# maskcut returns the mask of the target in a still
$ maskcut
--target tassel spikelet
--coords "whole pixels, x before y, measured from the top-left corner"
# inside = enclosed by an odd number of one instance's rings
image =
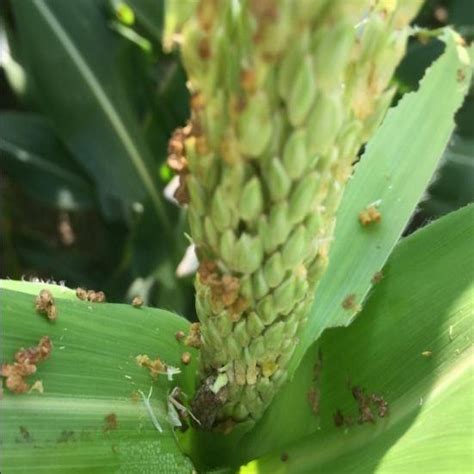
[[[260,417],[287,377],[287,366],[298,342],[298,334],[304,324],[318,284],[326,268],[339,202],[359,149],[378,126],[395,92],[388,83],[405,50],[409,22],[420,7],[420,0],[240,0],[202,0],[194,2],[168,1],[165,44],[180,43],[182,58],[190,82],[192,116],[188,126],[175,132],[170,144],[170,161],[181,177],[177,196],[188,205],[190,230],[201,263],[195,280],[197,309],[201,334],[201,383],[192,408],[206,430]]]

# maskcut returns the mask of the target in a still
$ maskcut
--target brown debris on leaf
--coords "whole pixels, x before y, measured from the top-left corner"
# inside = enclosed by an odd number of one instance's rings
[[[178,331],[175,333],[175,337],[178,342],[182,341],[181,340],[185,338],[185,333],[182,331]]]
[[[311,387],[308,392],[307,397],[308,395],[308,400],[312,411],[314,415],[318,415],[319,414],[320,404],[320,391],[319,389],[315,387]]]
[[[192,402],[191,403],[191,409],[199,421],[203,430],[211,430],[215,423],[217,414],[227,399],[227,388],[223,386],[216,394],[213,390],[213,387],[216,380],[216,375],[209,375],[203,382],[198,389]]]
[[[76,287],[76,297],[81,300],[83,301],[87,300],[87,290],[83,289],[85,288],[78,287],[77,289]]]
[[[218,280],[219,278],[218,272],[218,268],[216,262],[209,260],[205,260],[200,263],[198,270],[198,274],[202,283],[208,284]]]
[[[26,377],[35,373],[37,369],[36,364],[48,358],[52,350],[52,344],[50,338],[44,335],[40,340],[37,346],[31,347],[26,349],[22,348],[15,354],[15,362],[11,364],[2,364],[0,375],[6,378],[6,387],[13,393],[18,394],[28,392],[29,386],[25,380]]]
[[[358,420],[360,424],[367,423],[365,422],[375,423],[375,419],[373,414],[369,405],[363,405],[359,406],[359,411],[360,415],[359,420]]]
[[[375,423],[375,417],[371,409],[371,405],[375,407],[377,411],[378,416],[382,418],[386,416],[388,413],[389,406],[382,396],[376,394],[366,395],[364,391],[360,387],[354,386],[352,390],[353,397],[357,400],[359,407],[359,414],[360,414],[358,422],[361,424],[366,422]]]
[[[149,369],[152,378],[156,378],[159,374],[163,374],[167,372],[167,366],[158,358],[153,360],[147,355],[138,355],[135,359],[138,365],[145,368]]]
[[[76,290],[76,294],[77,298],[83,301],[87,301],[95,303],[104,303],[106,300],[105,293],[102,291],[88,290],[78,287]]]
[[[201,338],[200,323],[191,323],[190,328],[189,334],[185,339],[185,345],[189,347],[193,347],[199,349],[201,346],[202,342]]]
[[[23,364],[35,364],[48,358],[52,350],[52,342],[48,336],[43,336],[40,340],[37,346],[26,348],[22,348],[16,352],[15,357],[16,362]]]
[[[359,310],[360,308],[358,304],[356,302],[356,295],[354,294],[350,294],[343,300],[342,305],[343,309],[350,310]]]
[[[344,425],[344,417],[340,409],[339,408],[333,416],[333,420],[336,427],[340,427]]]
[[[357,400],[359,408],[359,413],[360,415],[358,420],[360,424],[367,422],[374,423],[375,421],[374,416],[371,410],[370,405],[370,397],[366,396],[363,390],[357,386],[352,387],[352,394],[355,400]]]
[[[168,143],[168,154],[167,163],[170,168],[178,174],[183,174],[188,172],[188,164],[185,155],[185,141],[191,134],[192,126],[188,124],[186,127],[175,129]]]
[[[323,367],[323,355],[321,349],[319,349],[318,354],[318,356],[313,367],[313,381],[318,382],[320,381],[322,369]]]
[[[376,284],[380,283],[384,277],[384,274],[382,270],[375,272],[373,276],[372,275],[371,283],[375,285]]]
[[[138,296],[135,296],[132,301],[131,303],[133,307],[137,308],[141,308],[142,307],[144,303],[142,298]]]
[[[117,417],[115,413],[110,413],[104,417],[105,426],[104,427],[104,431],[109,431],[116,430],[118,426]]]
[[[385,399],[381,396],[376,394],[372,394],[370,397],[372,403],[377,407],[378,411],[378,416],[382,418],[386,416],[388,413],[388,402],[384,400]]]
[[[103,303],[106,301],[105,294],[103,291],[99,291],[89,290],[87,294],[87,299],[89,302],[98,303]]]
[[[46,289],[42,289],[37,297],[35,301],[35,308],[38,313],[46,315],[49,320],[53,321],[57,319],[57,310],[54,299],[50,291]]]
[[[313,368],[312,381],[312,385],[308,391],[307,396],[313,414],[317,416],[319,414],[320,408],[321,393],[319,388],[321,381],[322,369],[323,365],[321,348],[319,349],[317,358],[314,364]]]
[[[209,287],[211,291],[211,302],[214,308],[218,311],[225,308],[229,309],[231,319],[235,322],[239,320],[242,313],[248,308],[249,304],[246,299],[239,295],[240,289],[240,279],[229,274],[221,275],[215,262],[211,261],[203,261],[198,268],[198,274],[201,282]]]
[[[358,218],[359,216],[359,221],[363,226],[367,226],[381,221],[382,216],[379,210],[374,206],[369,206],[369,207],[360,212]]]
[[[68,430],[63,430],[60,434],[57,439],[57,443],[67,443],[71,441],[73,442],[76,441],[76,437],[74,431]]]
[[[239,321],[241,317],[243,312],[250,306],[248,301],[243,297],[239,296],[235,302],[229,307],[230,318],[233,322],[237,322]]]
[[[24,378],[35,373],[36,371],[36,365],[14,363],[12,364],[3,364],[1,368],[1,375],[6,378],[6,385],[7,389],[16,394],[28,392],[27,391],[29,387]]]
[[[336,413],[334,413],[333,417],[334,423],[337,427],[346,426],[352,426],[354,423],[354,419],[351,417],[353,416],[343,415],[341,410],[337,410]]]
[[[184,352],[181,356],[181,361],[184,365],[188,365],[191,361],[191,354],[188,352]]]
[[[387,401],[380,395],[374,393],[367,395],[359,386],[352,386],[351,391],[354,399],[357,400],[359,416],[357,420],[359,424],[368,423],[375,424],[375,415],[372,409],[376,410],[376,414],[381,418],[387,416],[389,412],[389,406]],[[352,426],[354,422],[353,416],[344,416],[341,410],[337,410],[333,417],[335,425],[338,427],[344,426]]]
[[[221,300],[225,307],[228,307],[234,304],[237,300],[239,293],[240,287],[240,283],[239,279],[230,275],[226,274],[222,275],[221,284],[216,292],[216,296],[220,297]]]

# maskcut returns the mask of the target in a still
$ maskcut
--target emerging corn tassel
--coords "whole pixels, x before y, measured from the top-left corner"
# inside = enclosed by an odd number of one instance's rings
[[[355,0],[201,0],[195,3],[170,0],[166,43],[178,31],[192,95],[192,117],[189,125],[175,133],[170,145],[170,163],[182,176],[177,198],[189,202],[188,213],[192,237],[197,247],[200,266],[196,279],[196,304],[201,334],[201,384],[192,406],[205,428],[228,427],[234,422],[259,418],[287,376],[287,365],[298,342],[298,335],[328,260],[328,248],[333,235],[336,211],[358,150],[379,123],[395,91],[386,87],[406,47],[407,25],[419,7],[420,0]]]

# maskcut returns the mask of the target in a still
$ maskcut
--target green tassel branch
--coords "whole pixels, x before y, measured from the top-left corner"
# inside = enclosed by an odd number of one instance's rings
[[[327,263],[338,206],[356,154],[380,122],[395,92],[388,85],[394,70],[404,53],[409,23],[420,6],[420,0],[350,0],[201,0],[196,2],[168,1],[165,45],[179,43],[192,97],[192,117],[187,127],[176,131],[170,143],[170,164],[180,175],[179,201],[188,203],[189,224],[201,264],[195,281],[197,313],[200,321],[201,385],[192,405],[204,428],[230,429],[234,423],[259,418],[287,377],[287,367]]]

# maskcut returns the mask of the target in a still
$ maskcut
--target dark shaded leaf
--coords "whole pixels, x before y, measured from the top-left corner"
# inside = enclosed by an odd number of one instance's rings
[[[95,192],[89,180],[57,137],[49,124],[40,116],[18,112],[2,112],[0,116],[0,165],[14,180],[20,184],[31,197],[63,210],[74,210],[92,208],[95,203]]]

